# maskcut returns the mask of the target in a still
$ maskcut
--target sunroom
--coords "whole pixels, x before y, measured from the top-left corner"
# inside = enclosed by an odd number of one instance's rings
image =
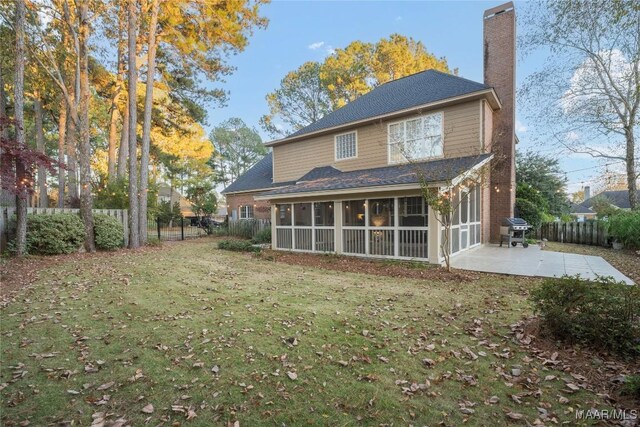
[[[373,170],[346,172],[324,170],[321,178],[305,181],[264,194],[260,198],[271,200],[272,209],[272,248],[282,250],[340,254],[367,257],[425,261],[438,264],[442,262],[440,246],[444,237],[442,224],[434,210],[429,207],[422,196],[416,173],[404,174],[404,166],[386,167],[384,171]],[[463,179],[466,173],[482,166],[488,159],[483,157],[474,161],[460,173],[457,172],[446,180],[432,168],[427,176],[434,191],[449,191],[455,208],[452,214],[450,232],[450,253],[453,255],[479,245],[481,241],[482,205],[482,187],[476,180],[471,184]],[[381,180],[379,185],[352,187],[388,173],[394,171],[392,179]]]

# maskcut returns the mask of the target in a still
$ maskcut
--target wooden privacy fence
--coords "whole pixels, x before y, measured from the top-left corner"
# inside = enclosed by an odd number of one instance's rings
[[[263,219],[242,219],[238,220],[229,220],[228,227],[228,234],[231,236],[236,236],[241,237],[250,238],[254,237],[257,233],[265,229],[271,228],[271,221]]]
[[[549,241],[590,245],[609,246],[608,237],[608,227],[606,223],[595,221],[586,221],[584,222],[557,222],[543,223],[537,233],[539,239],[546,239]]]
[[[16,211],[16,207],[5,207],[0,209],[0,252],[4,252],[7,247],[7,243],[10,237],[9,223],[15,215]],[[102,214],[111,216],[117,218],[123,226],[124,230],[124,235],[125,247],[128,243],[128,221],[127,210],[115,209],[92,209],[93,214]],[[80,210],[71,208],[27,208],[27,213],[30,214],[46,215],[57,214],[79,214]]]

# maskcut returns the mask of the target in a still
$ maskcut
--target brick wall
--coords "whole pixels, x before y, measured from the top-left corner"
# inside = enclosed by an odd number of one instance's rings
[[[492,150],[495,156],[490,176],[490,213],[489,217],[490,237],[491,242],[499,242],[499,229],[501,221],[504,217],[512,217],[515,200],[515,135],[514,131],[515,121],[515,39],[515,11],[511,2],[486,11],[484,17],[484,82],[494,88],[503,108],[493,113],[493,125]]]
[[[270,202],[261,200],[259,201],[254,200],[254,196],[260,194],[260,192],[253,192],[251,193],[245,193],[227,194],[226,197],[229,218],[231,219],[233,210],[238,211],[238,207],[242,205],[254,205],[254,218],[259,219],[271,219],[270,208]],[[239,219],[239,213],[237,213],[238,217]]]

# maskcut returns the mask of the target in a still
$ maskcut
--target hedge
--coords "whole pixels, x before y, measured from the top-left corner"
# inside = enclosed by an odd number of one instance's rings
[[[220,249],[241,252],[259,252],[261,247],[254,246],[250,241],[246,240],[230,239],[226,239],[218,242],[218,248]]]
[[[124,228],[120,221],[117,218],[103,214],[96,214],[94,217],[94,222],[95,244],[97,249],[108,250],[114,250],[124,246]]]
[[[609,217],[609,234],[629,248],[640,248],[640,211],[615,212],[617,213]]]
[[[85,232],[83,223],[79,215],[75,214],[59,214],[43,215],[31,214],[27,216],[27,251],[31,254],[42,254],[46,255],[65,254],[76,252],[83,243],[85,236]]]
[[[531,298],[536,312],[540,314],[543,328],[557,339],[598,349],[604,349],[621,354],[640,354],[640,288],[636,285],[628,285],[623,282],[617,282],[611,278],[600,278],[590,281],[583,280],[578,276],[563,276],[565,277],[545,279],[541,286],[531,292]]]

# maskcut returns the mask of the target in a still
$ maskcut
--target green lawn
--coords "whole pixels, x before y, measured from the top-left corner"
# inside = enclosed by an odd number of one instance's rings
[[[219,251],[211,239],[168,244],[160,250],[77,257],[48,270],[33,288],[1,311],[1,424],[14,426],[25,420],[36,426],[63,422],[86,426],[103,415],[108,423],[123,418],[131,425],[159,425],[224,425],[238,421],[241,426],[272,425],[433,425],[443,421],[445,425],[524,425],[540,418],[540,407],[559,422],[575,423],[575,408],[607,408],[597,396],[583,389],[571,394],[564,381],[569,375],[543,366],[534,355],[523,353],[511,338],[509,326],[531,312],[525,297],[537,281],[487,275],[471,283],[438,283],[304,268],[258,259],[251,255]],[[522,374],[512,377],[514,365]]]

